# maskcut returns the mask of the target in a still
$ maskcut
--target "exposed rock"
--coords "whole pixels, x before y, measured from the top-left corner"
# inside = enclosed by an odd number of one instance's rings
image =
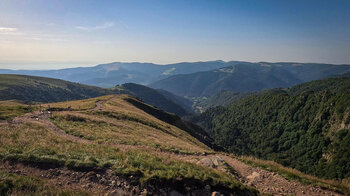
[[[106,185],[108,182],[104,177],[102,177],[99,182],[102,184]]]
[[[199,164],[205,166],[205,167],[209,167],[214,168],[215,166],[213,162],[210,158],[207,157],[202,159],[199,161]]]
[[[247,176],[247,179],[251,180],[249,181],[254,181],[254,180],[259,178],[260,176],[260,174],[254,171],[251,175]]]
[[[148,192],[147,189],[143,189],[142,193],[141,191],[141,196],[147,196]]]
[[[126,184],[124,186],[125,189],[129,189],[130,187],[130,185]]]
[[[116,185],[116,181],[114,180],[112,180],[110,184],[111,187],[112,185],[112,187]]]
[[[96,174],[94,171],[91,171],[86,174],[87,177],[94,176],[95,178]],[[71,174],[76,174],[74,172]]]
[[[215,166],[217,166],[222,165],[224,161],[223,161],[221,157],[217,156],[216,156],[212,158],[212,161]]]
[[[211,196],[219,196],[222,195],[218,192],[212,192]]]
[[[109,195],[113,196],[118,194],[117,190],[115,190],[111,191],[108,195]]]

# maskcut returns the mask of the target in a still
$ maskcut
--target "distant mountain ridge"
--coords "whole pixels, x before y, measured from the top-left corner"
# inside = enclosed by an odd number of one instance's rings
[[[313,80],[322,79],[326,77],[348,75],[350,71],[350,65],[315,64],[313,63],[270,63],[266,62],[254,63],[246,63],[242,62],[237,64],[213,70],[193,73],[189,74],[183,74],[171,76],[165,79],[153,83],[148,86],[153,88],[166,90],[180,96],[193,97],[209,97],[223,90],[239,92],[252,92],[272,88],[285,88]]]
[[[192,62],[194,63],[186,62],[164,65],[149,63],[143,63],[135,62],[129,63],[117,62],[99,65],[91,67],[81,67],[53,70],[20,70],[0,69],[0,74],[15,74],[39,76],[54,78],[91,85],[102,87],[114,87],[115,85],[127,83],[149,84],[158,80],[163,79],[176,74],[187,74],[202,71],[206,71],[240,63],[237,61],[226,62],[222,61],[210,61],[206,62]]]
[[[264,89],[281,87],[284,88],[313,80],[322,79],[328,77],[341,75],[346,76],[350,74],[350,65],[340,65],[309,63],[300,63],[288,62],[274,63],[264,62],[254,63],[239,61],[232,61],[226,62],[218,60],[219,61],[195,62],[185,62],[165,65],[149,63],[130,62],[132,63],[117,62],[99,65],[91,67],[81,67],[53,70],[18,70],[0,69],[0,74],[15,74],[39,76],[60,79],[90,85],[108,88],[127,83],[135,83],[149,86],[156,89],[163,89],[179,96],[196,97],[209,97],[221,91],[225,90],[239,92],[246,92],[259,91]]]

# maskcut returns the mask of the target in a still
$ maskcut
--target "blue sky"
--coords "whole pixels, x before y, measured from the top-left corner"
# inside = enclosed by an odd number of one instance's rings
[[[350,0],[250,0],[232,1],[218,0],[177,1],[129,0],[122,1],[84,0],[0,0],[0,68],[27,69],[44,69],[80,66],[88,66],[115,61],[132,62],[137,61],[141,62],[170,63],[186,61],[228,60],[259,61],[270,61],[319,62],[323,63],[350,64]]]

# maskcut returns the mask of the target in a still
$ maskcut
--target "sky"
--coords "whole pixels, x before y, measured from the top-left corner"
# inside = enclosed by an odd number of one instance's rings
[[[350,0],[214,0],[210,1],[204,0],[89,0],[0,0],[0,68],[23,69],[51,69],[81,66],[89,66],[112,62],[149,62],[163,64],[171,63],[216,60],[236,60],[256,62],[262,61],[279,62],[312,62],[342,64],[350,64]]]

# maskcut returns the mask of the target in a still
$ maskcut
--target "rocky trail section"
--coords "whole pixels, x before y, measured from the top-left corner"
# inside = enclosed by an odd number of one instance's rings
[[[237,180],[248,186],[254,187],[262,193],[270,194],[275,195],[305,195],[312,196],[327,195],[331,196],[342,195],[344,194],[334,192],[334,191],[322,189],[321,187],[317,187],[310,185],[304,185],[299,182],[295,181],[290,181],[284,178],[277,173],[268,171],[250,166],[243,162],[229,156],[217,153],[219,154],[215,154],[204,156],[189,156],[181,159],[207,167],[215,168],[227,172],[231,172],[225,164],[229,165],[235,172],[231,174],[234,175]]]
[[[183,195],[171,188],[160,187],[156,184],[150,184],[146,186],[139,186],[137,178],[132,176],[126,177],[116,176],[111,169],[95,171],[76,171],[64,167],[60,168],[42,168],[35,166],[27,165],[19,163],[0,162],[0,170],[2,170],[24,176],[31,175],[48,181],[65,189],[74,190],[86,190],[95,195],[106,195],[110,196],[119,195]],[[229,172],[224,165],[225,162],[234,169],[238,174],[237,178],[246,185],[255,187],[261,193],[265,193],[275,195],[336,195],[341,195],[341,194],[308,185],[303,185],[297,182],[292,182],[287,180],[275,173],[252,167],[236,159],[224,155],[216,154],[214,155],[175,155],[174,158],[184,161],[192,162],[207,167],[209,167],[224,171]],[[209,185],[205,185],[205,190],[197,190],[197,194],[193,192],[193,195],[210,195],[214,193]]]
[[[343,195],[329,190],[325,190],[320,187],[316,187],[309,185],[304,185],[299,182],[293,181],[289,181],[278,174],[277,173],[268,171],[250,166],[234,158],[227,156],[221,156],[223,160],[233,168],[240,176],[241,182],[249,186],[253,186],[261,192],[276,195],[312,195],[316,196],[321,195],[329,195],[333,196],[338,195]]]
[[[42,168],[32,165],[25,164],[6,161],[7,162],[0,162],[0,172],[4,171],[24,176],[33,176],[44,180],[50,184],[57,186],[65,190],[81,190],[86,191],[92,195],[117,196],[132,196],[137,195],[144,196],[148,195],[165,196],[182,196],[181,191],[176,189],[186,183],[191,190],[191,195],[195,196],[214,195],[225,195],[236,196],[240,195],[255,196],[250,192],[234,193],[228,192],[220,187],[211,186],[205,182],[200,182],[196,180],[192,183],[182,179],[174,179],[170,181],[165,181],[161,183],[155,181],[144,184],[140,184],[137,176],[118,176],[110,169],[91,171],[78,171],[69,169],[65,167],[57,168],[50,168],[48,167]]]
[[[115,175],[112,170],[108,169],[103,171],[74,171],[64,167],[60,168],[40,168],[36,166],[30,165],[26,165],[21,163],[5,162],[0,162],[0,171],[4,171],[24,176],[34,176],[41,179],[49,181],[50,184],[54,184],[61,188],[69,190],[86,190],[93,195],[110,195],[108,196],[117,195],[147,195],[147,190],[140,190],[140,186],[135,186],[135,183],[132,178],[121,178]]]

